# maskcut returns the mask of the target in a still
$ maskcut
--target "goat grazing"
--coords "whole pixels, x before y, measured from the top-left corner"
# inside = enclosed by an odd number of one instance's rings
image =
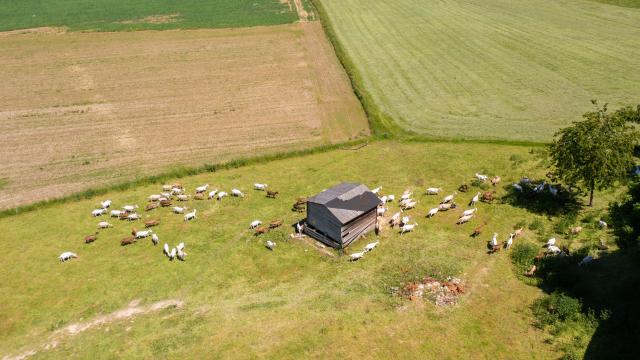
[[[91,243],[97,240],[98,232],[95,232],[95,234],[85,236],[84,241],[87,244]]]
[[[144,222],[145,228],[153,227],[158,225],[160,224],[160,220],[158,219],[151,219],[153,220],[148,220]]]
[[[193,211],[188,213],[184,215],[184,221],[189,221],[196,218],[196,214],[197,210],[195,208]]]
[[[267,240],[265,244],[265,247],[268,248],[268,249],[273,251],[276,246],[276,243],[270,240]]]
[[[154,246],[158,244],[159,242],[159,238],[157,234],[153,233],[151,237],[152,242]]]
[[[221,200],[223,197],[228,196],[228,193],[223,191],[219,191],[221,192],[218,192],[217,197],[218,200]]]
[[[372,251],[375,247],[376,248],[379,243],[379,241],[375,241],[377,242],[370,243],[365,246],[365,251],[368,252]]]
[[[477,173],[475,173],[475,177],[479,180],[483,182],[484,182],[488,180],[488,176],[486,175],[481,174]]]
[[[127,220],[129,221],[133,221],[141,219],[141,217],[140,215],[136,213],[132,213],[132,214],[127,215]]]
[[[449,203],[450,202],[454,199],[455,195],[455,193],[450,195],[449,195],[444,198],[441,202],[441,204]]]
[[[163,253],[168,257],[170,254],[169,246],[166,242],[163,247]]]
[[[266,195],[266,197],[275,199],[279,193],[278,191],[272,191],[268,190]]]
[[[404,224],[401,228],[400,233],[401,235],[407,232],[409,232],[413,231],[418,224],[416,223],[412,224]]]
[[[198,193],[203,193],[209,188],[209,184],[204,184],[206,185],[201,185],[203,186],[196,187],[195,192]]]
[[[501,181],[501,177],[496,175],[497,176],[492,177],[490,181],[493,186],[497,186]]]
[[[439,193],[442,189],[440,188],[427,188],[426,190],[426,194],[429,195],[438,195]]]
[[[208,199],[213,199],[216,195],[218,192],[218,190],[216,189],[211,191],[208,194]]]
[[[130,212],[136,211],[134,210],[138,208],[138,205],[126,205],[122,207],[125,211]]]
[[[479,191],[472,199],[469,204],[469,206],[475,206],[478,201],[479,201],[479,197],[481,193]]]
[[[112,227],[113,226],[109,223],[105,221],[103,221],[98,223],[98,228],[100,229],[104,229]]]
[[[468,215],[460,217],[456,223],[457,225],[463,224],[471,220],[472,219],[474,215],[472,214],[473,215]]]
[[[244,198],[245,194],[239,190],[234,188],[234,189],[231,190],[231,194],[236,197],[240,197]]]
[[[378,194],[381,191],[382,187],[383,186],[378,187],[370,191],[373,192],[374,194]]]
[[[76,254],[72,252],[63,252],[59,257],[59,261],[61,262],[65,262],[74,258],[78,258],[77,254]]]
[[[102,215],[106,213],[107,210],[103,208],[99,208],[101,209],[94,209],[91,213],[91,214],[93,217],[97,217]]]
[[[142,231],[137,231],[135,234],[135,238],[139,239],[141,238],[145,238],[152,235],[151,234],[154,232],[151,230],[146,230]]]
[[[441,211],[447,211],[451,209],[455,209],[457,206],[454,201],[450,203],[439,204],[437,208]]]
[[[106,209],[110,207],[112,203],[112,201],[110,200],[106,200],[101,202],[101,207],[104,209]]]
[[[484,228],[487,224],[485,221],[484,223],[475,227],[473,233],[472,232],[472,237],[476,237],[481,234],[484,229]]]
[[[183,214],[185,210],[189,209],[186,207],[173,206],[172,211],[176,214]]]
[[[348,260],[352,261],[356,261],[364,257],[365,253],[365,251],[361,251],[363,252],[357,252],[349,255],[350,259]]]
[[[255,183],[254,185],[254,189],[256,190],[265,191],[269,185],[260,183]]]
[[[122,238],[120,242],[121,246],[124,246],[132,244],[136,242],[137,241],[135,237],[136,236],[128,236],[130,237]]]
[[[428,212],[427,217],[429,217],[430,218],[434,216],[438,213],[439,209],[439,207],[437,207],[432,209]]]
[[[466,216],[474,214],[477,210],[477,208],[472,208],[474,209],[469,209],[464,211],[462,214],[462,216]]]
[[[153,202],[148,204],[145,206],[145,211],[150,211],[159,207],[161,205],[157,202]]]
[[[262,223],[260,220],[255,220],[250,223],[250,227],[248,228],[253,229],[254,229],[263,224]]]

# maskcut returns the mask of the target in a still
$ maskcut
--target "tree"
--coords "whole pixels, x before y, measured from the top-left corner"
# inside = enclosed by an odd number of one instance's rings
[[[589,207],[593,205],[594,189],[602,190],[609,188],[618,182],[627,180],[630,169],[634,166],[633,150],[639,136],[634,126],[628,124],[626,116],[620,116],[626,112],[619,112],[612,114],[607,113],[607,104],[599,108],[596,100],[591,100],[597,110],[583,114],[583,121],[573,122],[572,126],[562,129],[555,134],[554,141],[550,146],[550,156],[556,175],[570,186],[583,185],[590,191]]]

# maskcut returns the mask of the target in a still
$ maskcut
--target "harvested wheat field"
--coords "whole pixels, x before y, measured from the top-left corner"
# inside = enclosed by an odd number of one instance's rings
[[[356,138],[369,132],[366,118],[335,55],[318,22],[239,29],[112,33],[27,33],[0,37],[0,83],[0,164],[0,209],[44,199],[63,196],[90,187],[128,180],[185,165],[190,166]]]

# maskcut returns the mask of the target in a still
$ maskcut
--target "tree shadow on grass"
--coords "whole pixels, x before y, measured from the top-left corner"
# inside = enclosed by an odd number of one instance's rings
[[[547,257],[540,261],[538,273],[540,280],[539,286],[546,292],[550,293],[556,290],[560,290],[576,298],[580,298],[583,304],[583,313],[591,313],[599,319],[599,324],[585,352],[585,359],[640,359],[640,272],[638,268],[640,258],[636,252],[631,253],[623,251],[605,252],[600,253],[599,257],[588,264],[581,266],[577,265],[587,253],[587,248],[568,256]]]
[[[569,191],[565,189],[560,189],[555,196],[546,188],[539,192],[534,191],[535,186],[540,185],[537,183],[530,186],[523,186],[521,191],[512,185],[504,186],[507,194],[501,197],[500,201],[515,207],[527,209],[529,211],[537,214],[551,216],[571,216],[575,217],[583,205],[579,198],[579,193],[575,191]]]

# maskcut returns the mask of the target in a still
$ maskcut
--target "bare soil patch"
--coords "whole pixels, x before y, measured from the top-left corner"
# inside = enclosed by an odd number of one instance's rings
[[[126,307],[109,314],[96,317],[90,321],[70,324],[63,328],[55,331],[49,338],[46,343],[42,345],[39,349],[31,349],[23,351],[19,354],[14,356],[4,356],[1,360],[22,360],[37,354],[40,351],[52,349],[57,347],[58,343],[65,338],[72,337],[78,334],[96,327],[117,321],[127,319],[136,316],[150,313],[169,308],[180,308],[184,305],[183,301],[175,299],[167,299],[144,306],[140,305],[140,300],[134,300]]]
[[[0,38],[0,84],[0,164],[0,178],[5,179],[7,186],[0,189],[0,209],[81,191],[89,187],[123,181],[159,172],[175,166],[193,166],[344,140],[368,133],[367,119],[318,21],[288,25],[241,29],[107,33],[70,33],[59,35],[28,33]]]
[[[121,21],[118,23],[127,24],[142,24],[140,23],[149,24],[162,24],[178,22],[181,14],[177,14],[155,15],[149,16],[139,19]]]
[[[65,34],[69,30],[65,27],[40,27],[36,28],[21,29],[8,31],[0,31],[0,38],[10,36],[30,34],[52,35],[56,35]]]

